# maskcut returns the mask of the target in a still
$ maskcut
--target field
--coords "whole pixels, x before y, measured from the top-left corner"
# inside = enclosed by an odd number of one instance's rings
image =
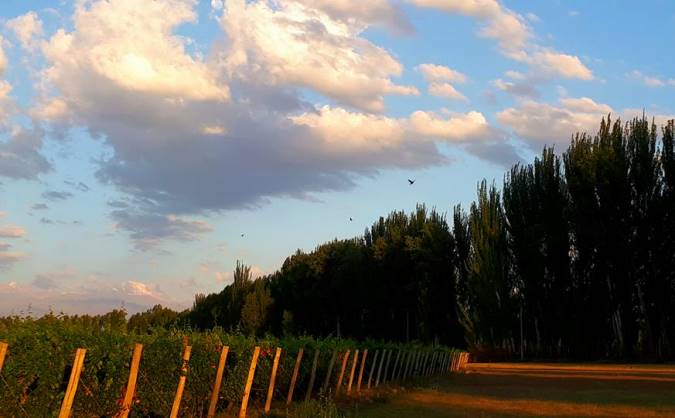
[[[498,364],[468,364],[466,374],[457,374],[431,380],[425,387],[408,390],[359,408],[358,416],[363,418],[412,417],[447,418],[454,417],[533,417],[537,416],[558,417],[654,417],[675,416],[675,366],[572,364],[526,364],[502,363]]]

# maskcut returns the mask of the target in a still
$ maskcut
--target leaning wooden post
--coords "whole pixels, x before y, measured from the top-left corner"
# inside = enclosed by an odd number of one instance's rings
[[[431,376],[433,373],[433,368],[434,366],[437,353],[438,352],[433,352],[432,354],[431,352],[430,360],[427,368],[426,373],[427,376]]]
[[[191,352],[191,346],[187,345],[183,351],[181,373],[173,404],[170,415],[170,418],[177,418],[180,409],[180,405],[182,398],[183,393],[188,370],[188,365]]]
[[[355,372],[359,356],[359,350],[357,349],[356,348],[352,362],[352,365],[349,379],[348,383],[347,392],[349,394],[351,394],[352,385],[354,380]]]
[[[398,349],[397,353],[394,364],[393,363],[392,372],[390,378],[391,382],[396,380],[396,373],[399,366],[399,364],[401,357],[402,351]]]
[[[375,368],[376,368],[378,358],[380,351],[376,350],[372,365],[370,371],[368,380],[367,384],[367,388],[370,388]]]
[[[76,351],[74,362],[72,367],[68,385],[64,397],[59,414],[59,418],[69,418],[70,416],[73,403],[83,366],[86,353],[86,349],[78,348]]]
[[[365,349],[362,356],[361,364],[358,378],[357,383],[357,393],[360,393],[363,375],[366,363],[368,351],[368,349]]]
[[[403,374],[407,358],[407,352],[402,350],[401,355],[401,360],[397,371],[395,377],[396,380],[399,381],[402,379]]]
[[[347,363],[350,355],[350,350],[346,350],[346,351],[343,358],[341,369],[338,379],[336,387],[335,396],[338,396],[339,392],[340,391],[346,368]]]
[[[135,392],[136,384],[137,380],[143,345],[137,343],[134,347],[130,368],[129,376],[121,411],[119,418],[127,418],[131,409]]]
[[[424,356],[424,353],[422,352],[418,352],[418,353],[415,365],[414,374],[417,377],[419,377],[419,372],[421,365],[422,360]]]
[[[330,380],[332,376],[332,373],[337,356],[338,352],[337,350],[333,350],[333,353],[331,357],[326,375],[322,388],[324,392],[327,390],[330,383]]]
[[[385,360],[385,358],[389,350],[384,350],[381,357],[380,363],[378,368],[377,377],[375,382],[375,386],[376,388],[379,384],[382,371]]]
[[[227,357],[229,350],[229,346],[223,346],[221,350],[215,381],[211,396],[207,417],[212,418],[215,416],[217,404],[219,397],[220,390],[222,382],[223,375],[226,364]]]
[[[282,349],[277,346],[276,350],[272,368],[268,390],[267,397],[264,409],[265,414],[269,413],[273,396],[275,383],[279,360],[281,353]]]
[[[314,355],[310,377],[310,382],[309,380],[308,388],[306,393],[305,400],[309,400],[310,399],[314,384],[315,380],[318,363],[318,361],[320,354],[320,350],[316,348]]]
[[[0,342],[0,372],[1,372],[3,367],[5,358],[8,350],[8,344],[5,342]]]
[[[304,351],[304,348],[300,348],[297,355],[295,364],[292,376],[288,393],[286,405],[290,405],[292,401],[293,394],[298,375],[300,366]]]
[[[389,350],[382,378],[382,382],[380,383],[384,384],[387,380],[388,373],[390,364],[390,361],[392,356],[393,350]]]
[[[260,347],[256,346],[254,349],[252,358],[247,378],[245,385],[244,390],[241,407],[240,408],[239,418],[245,418],[246,416],[248,403],[251,390],[253,382],[258,359],[260,351]]]
[[[411,361],[413,356],[413,352],[412,351],[408,351],[406,355],[406,362],[405,367],[402,374],[402,379],[405,380],[407,379],[409,372]]]

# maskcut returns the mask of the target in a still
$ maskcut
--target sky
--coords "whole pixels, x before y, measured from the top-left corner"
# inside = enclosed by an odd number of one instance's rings
[[[419,203],[449,214],[455,204],[469,205],[482,178],[499,183],[511,165],[533,159],[546,144],[563,150],[574,132],[595,133],[602,116],[628,119],[645,113],[660,123],[674,115],[675,63],[671,51],[675,32],[675,3],[668,1],[531,1],[519,0],[1,0],[0,5],[0,314],[39,314],[44,312],[97,313],[121,307],[133,313],[158,303],[178,309],[190,307],[196,293],[217,292],[230,282],[236,259],[252,266],[256,276],[274,272],[297,248],[308,252],[327,240],[358,236],[377,218],[394,210],[412,211]]]

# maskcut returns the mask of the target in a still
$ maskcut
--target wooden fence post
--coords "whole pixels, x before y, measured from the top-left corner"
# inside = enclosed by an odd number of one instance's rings
[[[315,380],[318,363],[319,356],[320,354],[320,350],[316,348],[314,355],[314,357],[310,376],[310,380],[308,386],[307,392],[305,397],[305,401],[310,399],[314,384]]]
[[[366,363],[368,351],[368,349],[365,349],[362,356],[361,364],[357,383],[357,393],[360,393],[363,375]]]
[[[245,418],[246,416],[248,403],[251,390],[254,378],[257,363],[260,351],[260,347],[256,346],[254,349],[252,358],[247,378],[245,385],[244,390],[241,407],[240,406],[239,418]]]
[[[423,353],[419,351],[417,351],[414,362],[413,369],[412,373],[413,377],[417,377],[418,375],[419,366]]]
[[[136,343],[134,346],[130,368],[129,376],[121,411],[119,418],[127,418],[132,407],[133,398],[135,391],[139,368],[142,353],[143,345]]]
[[[430,357],[430,360],[425,374],[430,377],[433,373],[433,367],[434,367],[437,354],[437,352],[433,352]]]
[[[322,388],[324,392],[327,390],[330,383],[330,380],[332,376],[332,373],[337,356],[338,352],[337,350],[333,350],[333,353],[331,357],[326,375]]]
[[[413,356],[414,352],[410,351],[408,351],[406,357],[406,362],[404,370],[403,369],[402,379],[405,380],[408,378],[411,361]]]
[[[396,380],[399,381],[402,379],[403,374],[407,358],[407,354],[409,354],[405,351],[402,351],[401,356],[401,360],[397,371],[395,377]]]
[[[370,388],[375,368],[376,368],[378,358],[380,350],[376,350],[372,365],[370,371],[368,380],[367,384],[367,388]]]
[[[59,414],[59,418],[69,418],[70,416],[71,410],[76,392],[86,353],[86,349],[78,348],[76,351],[74,362],[72,367],[68,385],[64,397]]]
[[[279,347],[277,347],[275,353],[270,379],[268,390],[267,397],[264,409],[265,414],[269,413],[273,396],[275,383],[279,360],[281,353],[282,349]]]
[[[355,372],[359,356],[359,350],[357,349],[356,348],[352,362],[352,365],[349,379],[348,383],[347,392],[349,394],[351,394],[352,385],[354,380]]]
[[[177,418],[178,416],[186,379],[188,370],[188,365],[191,352],[191,346],[187,345],[183,351],[182,361],[181,374],[175,396],[170,415],[170,418]]]
[[[393,352],[393,350],[389,350],[389,353],[388,353],[386,362],[382,378],[382,384],[384,384],[387,380],[387,378],[389,370],[390,362]]]
[[[378,369],[377,376],[375,383],[375,387],[379,386],[382,371],[386,356],[389,351],[390,350],[384,350],[381,357],[380,362]]]
[[[226,364],[227,357],[229,350],[229,346],[223,346],[221,350],[216,376],[208,410],[207,417],[212,418],[215,416],[217,404],[219,397],[220,390],[222,382],[223,375]]]
[[[0,372],[1,372],[3,367],[5,358],[8,350],[8,343],[4,342],[0,342]]]
[[[338,395],[341,388],[342,383],[346,367],[350,354],[350,350],[346,350],[346,351],[343,358],[341,369],[337,382],[335,396],[337,396]]]
[[[292,401],[293,394],[298,375],[300,366],[304,351],[304,348],[300,348],[297,355],[295,364],[291,380],[286,404],[289,405]]]
[[[391,382],[392,381],[396,380],[396,373],[398,368],[402,353],[402,350],[399,349],[396,356],[395,361],[392,368],[392,372],[390,378]]]

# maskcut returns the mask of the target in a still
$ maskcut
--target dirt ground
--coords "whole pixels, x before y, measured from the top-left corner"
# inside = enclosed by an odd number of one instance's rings
[[[425,387],[406,390],[389,396],[383,401],[359,406],[357,416],[367,418],[401,417],[430,418],[463,417],[660,417],[675,416],[675,366],[572,364],[513,363],[483,364],[468,364],[466,373],[432,379]]]

